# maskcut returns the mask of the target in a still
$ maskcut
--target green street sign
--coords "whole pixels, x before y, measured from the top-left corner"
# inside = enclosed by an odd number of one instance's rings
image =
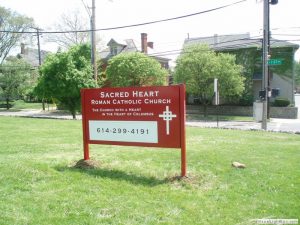
[[[282,59],[269,59],[268,61],[268,65],[282,65],[283,61],[282,63]]]

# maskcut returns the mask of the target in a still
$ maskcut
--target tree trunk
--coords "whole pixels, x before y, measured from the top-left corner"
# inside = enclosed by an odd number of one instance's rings
[[[10,107],[9,106],[9,98],[6,98],[6,108],[8,111]]]
[[[42,99],[42,108],[44,112],[45,110],[45,101],[43,97]]]
[[[204,115],[204,118],[207,118],[207,105],[205,102],[203,105],[203,109],[204,113],[203,111]]]
[[[204,118],[206,119],[208,115],[207,111],[207,107],[209,103],[209,102],[206,95],[204,94],[203,94],[200,99],[201,102],[203,106],[203,110]]]
[[[71,113],[74,120],[76,120],[76,111],[72,111]]]

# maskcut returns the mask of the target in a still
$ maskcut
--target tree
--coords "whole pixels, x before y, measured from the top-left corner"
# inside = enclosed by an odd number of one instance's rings
[[[253,104],[254,99],[253,92],[253,74],[257,74],[261,73],[262,69],[262,62],[258,61],[261,59],[262,52],[255,47],[251,47],[253,48],[248,48],[234,49],[221,51],[224,53],[230,53],[230,54],[235,56],[236,60],[236,64],[241,65],[243,68],[242,75],[245,79],[244,80],[244,84],[245,88],[241,96],[238,100],[238,104],[248,106]]]
[[[110,85],[115,87],[138,86],[161,85],[165,83],[167,75],[167,71],[161,67],[160,63],[154,59],[149,57],[142,53],[136,52],[126,53],[120,54],[116,56],[109,60],[108,65],[106,71],[107,80]]]
[[[62,48],[64,49],[68,49],[73,46],[75,45],[87,43],[90,41],[90,32],[87,32],[90,30],[90,26],[88,18],[84,17],[78,10],[67,14],[62,14],[62,15],[59,20],[54,26],[54,30],[62,32],[63,33],[55,34],[48,34],[45,39],[49,42],[53,42],[57,44]],[[96,41],[99,45],[100,43],[100,38],[96,37],[97,41]],[[65,32],[67,31],[72,31],[70,32]],[[79,31],[80,32],[75,32],[75,31]]]
[[[89,40],[89,33],[87,32],[65,32],[67,33],[53,34],[49,34],[47,38],[47,41],[56,43],[57,44],[64,49],[67,49],[75,45],[87,43]],[[86,19],[77,11],[78,12],[74,12],[71,14],[63,14],[60,19],[60,22],[55,24],[54,27],[56,31],[77,31],[88,30],[89,25],[88,24],[88,20]]]
[[[43,64],[40,68],[40,76],[38,84],[35,91],[39,97],[45,97],[49,99],[54,98],[64,105],[71,113],[74,119],[76,119],[76,111],[80,109],[80,89],[83,88],[94,87],[96,86],[95,82],[92,77],[92,70],[90,62],[90,46],[85,44],[81,45],[73,46],[69,51],[53,54],[48,56]]]
[[[213,95],[213,79],[218,77],[219,89],[219,95],[223,97],[228,98],[241,95],[244,89],[244,85],[243,83],[244,79],[241,74],[242,68],[241,66],[235,64],[235,56],[223,53],[216,53],[207,46],[205,45],[192,45],[186,47],[181,55],[177,60],[175,71],[175,76],[174,78],[176,83],[186,83],[187,92],[200,98],[201,103],[205,105],[212,101]]]
[[[17,13],[5,8],[0,6],[0,30],[3,32],[0,32],[0,64],[3,63],[3,62],[11,50],[23,36],[22,32],[33,26],[33,19],[23,16]]]
[[[9,110],[10,106],[9,102],[13,99],[17,97],[23,96],[29,88],[30,87],[31,67],[28,63],[23,60],[12,57],[0,66],[0,96],[1,96],[5,99],[6,103],[6,108]]]

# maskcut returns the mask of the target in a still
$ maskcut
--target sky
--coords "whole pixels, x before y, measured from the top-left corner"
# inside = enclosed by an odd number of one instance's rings
[[[184,41],[188,36],[189,38],[212,36],[215,34],[221,35],[228,34],[250,33],[252,37],[262,36],[263,20],[263,4],[261,0],[246,0],[246,1],[218,10],[176,20],[137,27],[97,32],[97,34],[102,40],[104,47],[112,37],[117,40],[133,39],[140,43],[140,33],[148,33],[148,41],[154,42],[154,47],[156,52],[160,52],[171,51],[181,49]],[[95,0],[96,4],[96,27],[97,29],[135,24],[170,18],[196,13],[227,5],[240,0],[147,0]],[[77,11],[88,20],[88,14],[83,3],[90,7],[93,0],[0,0],[0,6],[10,9],[19,13],[33,18],[37,26],[45,31],[54,30],[54,23],[58,23],[62,14],[71,14]],[[293,43],[300,44],[300,0],[279,0],[278,5],[271,5],[270,10],[270,29],[272,33],[272,37],[281,40],[288,40]],[[41,49],[48,50],[56,51],[58,47],[46,43],[42,38]],[[165,57],[175,60],[178,55],[173,54]],[[300,50],[298,50],[296,56],[296,60],[300,60]]]

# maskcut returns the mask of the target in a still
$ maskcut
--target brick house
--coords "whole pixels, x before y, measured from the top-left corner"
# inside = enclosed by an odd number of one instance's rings
[[[112,38],[107,44],[108,47],[100,52],[100,58],[102,62],[102,71],[106,71],[105,70],[108,64],[109,59],[121,53],[136,52],[142,52],[153,58],[158,61],[161,65],[162,68],[169,69],[169,63],[170,59],[162,57],[155,56],[154,43],[152,42],[148,42],[146,33],[141,33],[141,40],[140,44],[132,39],[126,39],[122,41]],[[167,83],[169,83],[169,77],[165,79],[167,79]]]

